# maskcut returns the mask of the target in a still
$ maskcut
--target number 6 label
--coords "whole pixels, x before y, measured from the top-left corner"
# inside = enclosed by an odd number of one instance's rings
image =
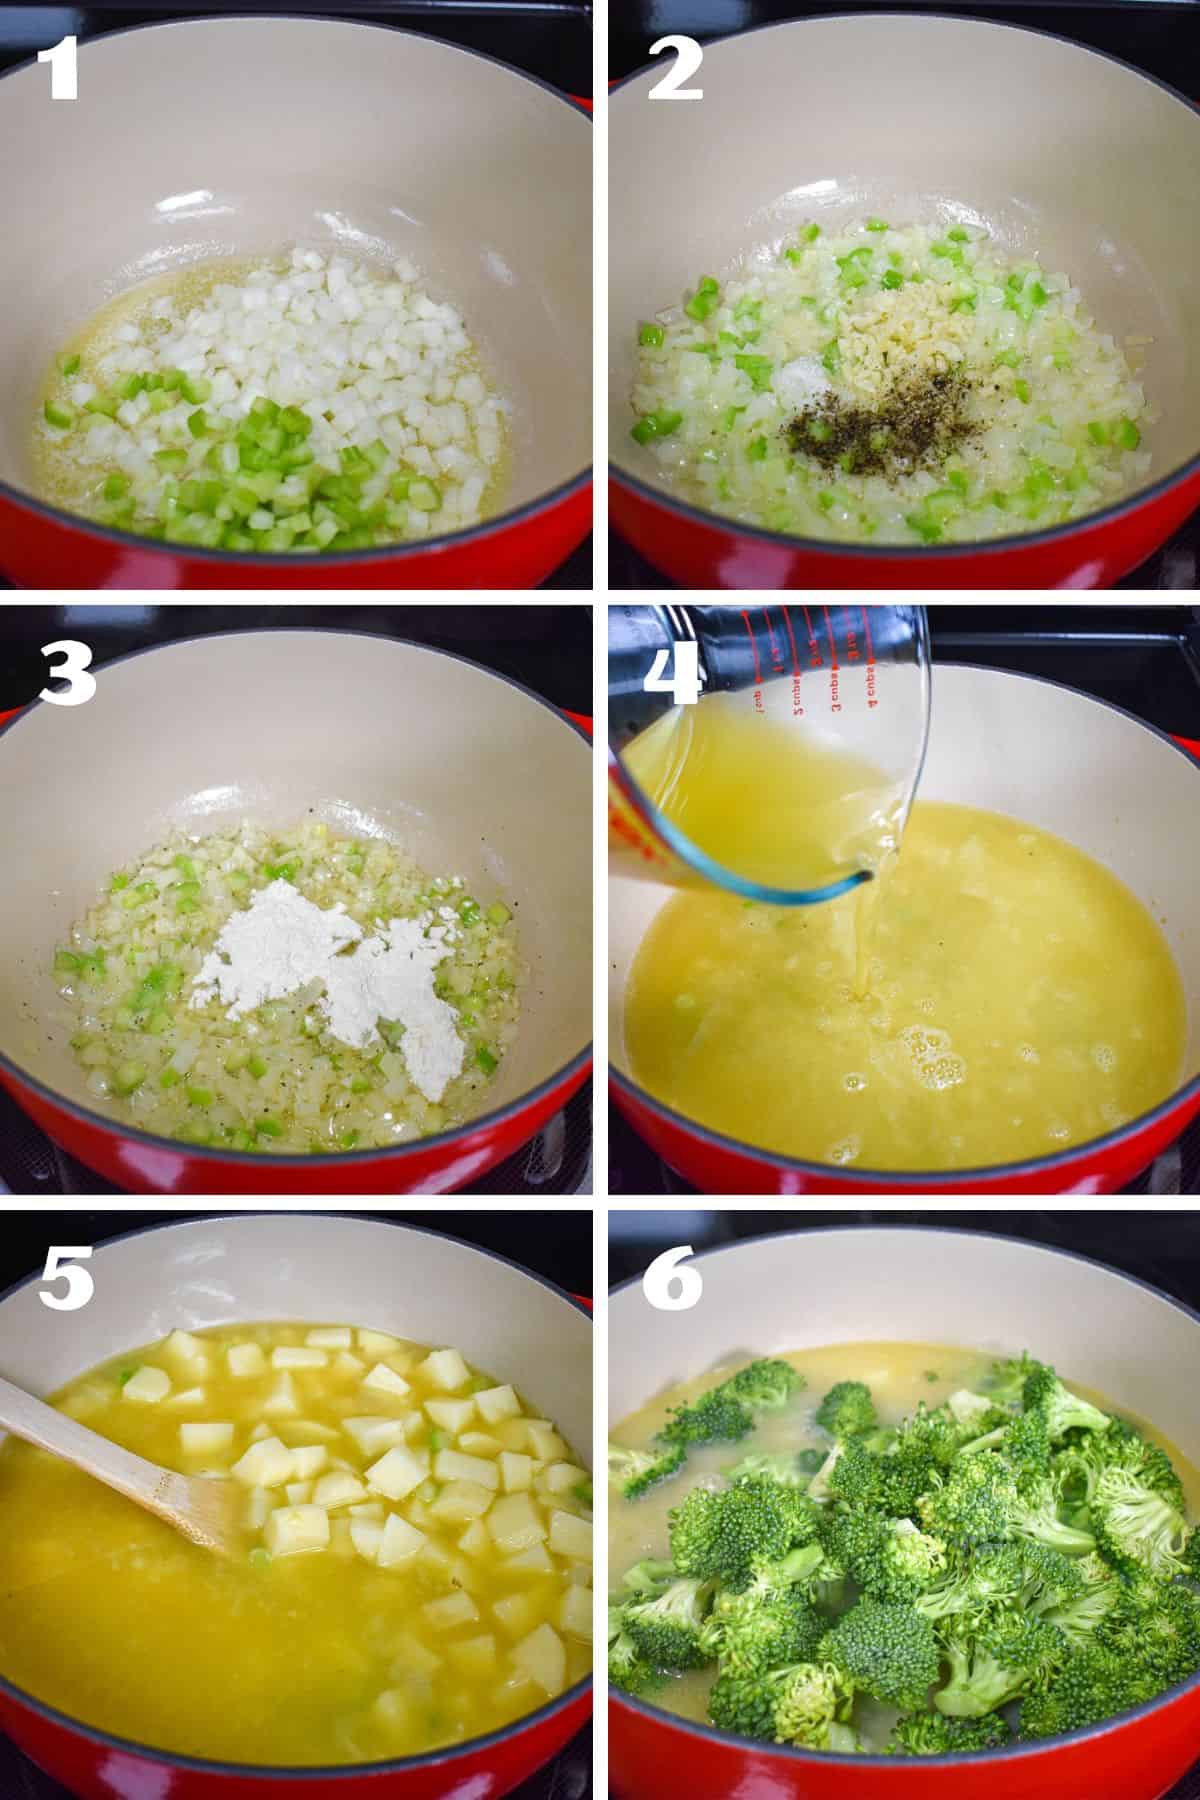
[[[689,36],[670,35],[659,39],[650,48],[650,56],[656,56],[666,50],[676,51],[676,61],[664,76],[650,91],[649,99],[699,100],[703,98],[703,89],[699,87],[687,88],[682,85],[700,69],[703,59],[703,51],[699,43]]]
[[[89,1270],[77,1266],[79,1261],[90,1259],[94,1248],[87,1246],[51,1246],[48,1251],[42,1280],[48,1283],[61,1282],[66,1284],[66,1292],[60,1295],[41,1289],[38,1295],[44,1305],[50,1309],[67,1312],[79,1310],[88,1304],[95,1291],[95,1282]]]
[[[703,1282],[699,1271],[684,1261],[694,1253],[691,1245],[673,1247],[659,1256],[646,1268],[642,1283],[644,1296],[656,1310],[675,1312],[689,1310],[702,1298]]]

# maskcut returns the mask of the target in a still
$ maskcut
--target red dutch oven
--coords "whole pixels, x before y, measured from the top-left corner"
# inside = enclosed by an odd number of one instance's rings
[[[0,1364],[7,1378],[39,1396],[53,1391],[81,1372],[175,1325],[188,1330],[239,1322],[349,1320],[429,1343],[453,1339],[470,1360],[502,1374],[546,1410],[582,1456],[591,1445],[591,1329],[587,1314],[558,1289],[502,1258],[423,1229],[341,1217],[276,1214],[195,1221],[137,1233],[98,1247],[88,1265],[95,1282],[95,1296],[63,1326],[62,1315],[41,1305],[35,1277],[0,1299]],[[4,1680],[0,1669],[0,1726],[30,1758],[81,1800],[489,1800],[507,1793],[557,1753],[585,1723],[591,1708],[590,1680],[581,1681],[555,1700],[495,1733],[425,1755],[378,1764],[290,1770],[219,1763],[155,1750],[75,1720]]]
[[[100,669],[96,694],[82,706],[35,703],[0,732],[0,836],[6,868],[0,896],[0,1080],[42,1129],[71,1154],[126,1191],[174,1193],[384,1193],[449,1191],[474,1180],[529,1140],[583,1082],[590,1068],[591,974],[591,754],[583,732],[527,690],[468,661],[413,644],[353,633],[281,630],[214,635],[132,655]],[[69,1047],[51,969],[54,947],[91,904],[110,873],[173,830],[219,831],[246,819],[285,826],[311,813],[358,834],[393,834],[423,866],[512,898],[528,970],[518,1034],[476,1120],[394,1149],[301,1157],[213,1150],[141,1132],[100,1110]]]
[[[1200,116],[1182,96],[1118,61],[1057,37],[979,20],[875,12],[789,22],[708,44],[694,82],[705,95],[699,104],[651,104],[647,93],[664,75],[658,65],[626,82],[611,98],[610,357],[611,519],[637,550],[681,586],[696,588],[1089,588],[1108,585],[1138,566],[1200,506],[1200,243],[1184,227],[1200,184]],[[1118,503],[1076,523],[972,546],[873,547],[783,536],[700,511],[663,491],[654,457],[630,440],[630,394],[639,321],[678,301],[703,272],[719,275],[747,252],[815,216],[835,220],[872,212],[899,219],[944,217],[946,208],[989,224],[1007,244],[1071,275],[1100,324],[1117,339],[1147,337],[1145,382],[1161,417],[1147,437],[1155,459],[1148,484]]]
[[[1063,1376],[1098,1391],[1112,1406],[1154,1424],[1194,1464],[1200,1462],[1200,1428],[1193,1377],[1200,1350],[1200,1317],[1150,1287],[1084,1258],[1005,1238],[938,1230],[866,1228],[806,1231],[751,1240],[693,1259],[703,1281],[703,1297],[690,1311],[654,1312],[636,1280],[610,1296],[610,1418],[614,1426],[660,1390],[700,1375],[722,1356],[808,1349],[851,1342],[946,1344],[1009,1355],[1022,1346],[1054,1364]],[[609,1712],[610,1779],[617,1800],[891,1800],[1160,1800],[1200,1756],[1200,1680],[1198,1676],[1136,1710],[1092,1729],[983,1755],[912,1759],[873,1755],[836,1756],[753,1743],[612,1691]]]
[[[23,173],[0,194],[0,314],[0,565],[15,584],[28,587],[206,589],[262,587],[521,588],[536,586],[583,540],[591,524],[591,131],[586,115],[564,97],[503,64],[425,36],[352,22],[277,16],[186,20],[116,33],[80,46],[76,102],[50,102],[48,69],[29,64],[0,79],[0,164]],[[111,296],[143,280],[213,258],[267,254],[296,243],[357,256],[410,254],[433,290],[461,307],[500,389],[512,400],[513,471],[504,513],[475,528],[399,547],[332,555],[251,555],[170,545],[99,527],[34,498],[30,490],[30,439],[39,386],[55,354]]]
[[[1111,869],[1162,922],[1182,976],[1189,1009],[1189,1038],[1180,1086],[1161,1105],[1109,1134],[1048,1157],[946,1173],[855,1169],[793,1159],[729,1139],[659,1102],[632,1078],[625,1049],[623,1015],[630,965],[656,912],[675,890],[634,877],[614,876],[609,883],[609,1004],[613,1099],[643,1138],[666,1162],[702,1191],[717,1193],[1028,1193],[1099,1194],[1119,1191],[1179,1135],[1200,1109],[1200,950],[1195,898],[1200,876],[1200,767],[1186,748],[1122,710],[1052,681],[939,661],[934,670],[932,723],[918,797],[973,805],[1027,821],[1080,847]]]

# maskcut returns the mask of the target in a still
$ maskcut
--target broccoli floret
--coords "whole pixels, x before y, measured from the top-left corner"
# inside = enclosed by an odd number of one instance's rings
[[[1193,1581],[1200,1582],[1200,1525],[1191,1531],[1184,1553],[1185,1574]]]
[[[752,1431],[756,1414],[777,1410],[803,1385],[803,1378],[788,1364],[776,1359],[760,1359],[701,1396],[696,1402],[673,1410],[669,1422],[658,1435],[660,1441],[686,1449],[717,1441],[737,1441]]]
[[[894,1730],[895,1748],[909,1755],[930,1756],[976,1753],[1004,1746],[1011,1739],[1011,1730],[1003,1716],[992,1714],[978,1719],[952,1718],[936,1713],[920,1712],[911,1714],[899,1721]]]
[[[712,1595],[712,1584],[689,1578],[679,1578],[654,1598],[632,1601],[623,1608],[623,1628],[639,1656],[654,1669],[684,1670],[701,1667],[711,1659],[702,1646],[701,1636]]]
[[[841,1439],[835,1445],[810,1484],[809,1495],[814,1500],[836,1499],[852,1506],[871,1507],[880,1504],[884,1491],[882,1470],[885,1459],[872,1456],[858,1441]]]
[[[1067,1563],[1077,1574],[1079,1585],[1075,1591],[1063,1591],[1050,1603],[1039,1607],[1040,1617],[1061,1631],[1073,1648],[1082,1648],[1117,1606],[1120,1598],[1120,1584],[1112,1569],[1097,1555],[1089,1555]]]
[[[1112,1422],[1107,1414],[1069,1391],[1061,1382],[1052,1368],[1040,1366],[1027,1376],[1022,1395],[1024,1413],[1042,1413],[1049,1437],[1054,1442],[1059,1442],[1072,1428],[1106,1433]]]
[[[1052,1481],[1044,1479],[1025,1484],[1010,1510],[1011,1526],[1015,1533],[1068,1555],[1085,1555],[1096,1549],[1096,1539],[1091,1531],[1073,1525],[1061,1517],[1058,1492]]]
[[[825,1459],[823,1453],[818,1451],[803,1451],[795,1453],[751,1454],[727,1472],[729,1481],[734,1484],[747,1480],[761,1479],[775,1482],[784,1487],[807,1488],[813,1475]]]
[[[1105,1645],[1092,1642],[1072,1655],[1044,1689],[1029,1694],[1022,1700],[1019,1734],[1024,1739],[1051,1737],[1085,1728],[1141,1704],[1158,1690],[1137,1665]]]
[[[1031,1375],[1044,1366],[1023,1352],[1019,1357],[994,1362],[984,1385],[996,1402],[1002,1405],[1017,1405],[1022,1401],[1025,1384]]]
[[[686,1451],[680,1446],[661,1452],[641,1451],[610,1443],[608,1450],[609,1481],[630,1501],[639,1498],[654,1486],[678,1472],[686,1459]]]
[[[1158,1690],[1188,1678],[1200,1668],[1200,1596],[1183,1583],[1162,1584],[1145,1575],[1120,1584],[1119,1598],[1097,1630],[1095,1638],[1137,1666]]]
[[[952,1547],[967,1549],[998,1544],[1013,1536],[1013,1513],[1017,1503],[1017,1485],[1011,1472],[993,1451],[983,1451],[958,1459],[945,1476],[934,1474],[929,1490],[920,1498],[919,1510],[926,1529]]]
[[[624,1607],[617,1606],[609,1608],[608,1676],[611,1684],[635,1695],[647,1693],[662,1682],[663,1677],[640,1653],[633,1641],[624,1630]]]
[[[750,1364],[723,1384],[725,1390],[754,1413],[775,1411],[786,1405],[794,1393],[802,1390],[806,1384],[799,1372],[780,1359],[760,1359]]]
[[[720,1593],[705,1626],[704,1647],[720,1660],[722,1672],[742,1676],[809,1660],[828,1624],[812,1607],[802,1586],[776,1585],[765,1579],[740,1593]],[[821,1560],[820,1548],[813,1546],[796,1553],[796,1559]]]
[[[767,1481],[749,1479],[725,1490],[694,1489],[670,1517],[671,1558],[682,1575],[718,1580],[735,1589],[746,1585],[755,1566],[776,1563],[790,1550],[816,1539],[818,1513],[801,1491]]]
[[[1162,1492],[1145,1485],[1137,1476],[1115,1466],[1104,1469],[1096,1480],[1092,1497],[1092,1516],[1102,1551],[1122,1568],[1144,1569],[1159,1580],[1169,1580],[1185,1573],[1185,1553],[1189,1537],[1187,1519]]]
[[[930,1623],[909,1605],[863,1598],[829,1630],[818,1649],[816,1659],[839,1668],[855,1687],[903,1710],[915,1710],[924,1704],[939,1675],[940,1659],[937,1641]]]
[[[1051,1677],[1069,1653],[1065,1638],[1055,1628],[1038,1619],[1003,1612],[969,1636],[947,1636],[943,1645],[951,1670],[949,1682],[933,1697],[937,1711],[951,1717],[978,1718],[1001,1708],[1027,1691],[1035,1691]]]
[[[891,1519],[879,1514],[846,1509],[830,1520],[824,1539],[832,1554],[865,1594],[881,1599],[910,1600],[932,1585],[947,1568],[946,1546],[938,1539],[922,1532],[909,1518]]]
[[[835,1385],[826,1395],[817,1409],[815,1417],[818,1424],[836,1438],[843,1439],[869,1432],[877,1425],[877,1416],[869,1388],[859,1381],[845,1381]]]
[[[1039,1410],[1021,1414],[996,1436],[996,1449],[1013,1474],[1019,1489],[1024,1490],[1045,1480],[1051,1471],[1053,1447],[1045,1413]]]
[[[646,1558],[631,1566],[622,1577],[622,1586],[631,1593],[644,1597],[652,1596],[662,1591],[678,1575],[674,1565],[668,1560]]]
[[[709,1697],[710,1718],[715,1726],[750,1737],[819,1750],[854,1751],[859,1745],[849,1722],[855,1691],[836,1668],[812,1663],[802,1663],[770,1671],[765,1677],[745,1677],[722,1672]]]
[[[967,1632],[998,1606],[1015,1601],[1026,1585],[1028,1577],[1021,1546],[1009,1544],[961,1556],[952,1562],[943,1577],[915,1599],[914,1604],[923,1615],[932,1620],[954,1619],[955,1629]]]

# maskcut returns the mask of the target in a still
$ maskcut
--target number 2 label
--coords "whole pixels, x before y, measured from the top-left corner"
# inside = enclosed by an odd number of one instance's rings
[[[656,56],[667,50],[676,52],[676,61],[650,91],[649,99],[699,100],[703,98],[703,89],[699,87],[688,88],[683,85],[700,69],[703,59],[703,51],[699,43],[690,36],[670,35],[659,39],[650,48],[650,56]]]

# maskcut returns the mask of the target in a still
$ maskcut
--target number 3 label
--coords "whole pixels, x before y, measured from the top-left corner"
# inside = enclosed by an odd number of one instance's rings
[[[67,692],[56,692],[44,687],[38,697],[56,705],[69,706],[80,705],[91,699],[96,691],[96,679],[88,672],[92,659],[92,650],[85,644],[75,640],[60,640],[42,647],[41,652],[46,658],[60,653],[65,659],[58,667],[50,667],[48,672],[52,678],[68,682]]]
[[[699,100],[703,98],[703,89],[699,87],[688,88],[683,86],[700,68],[703,60],[703,50],[696,40],[688,36],[670,35],[657,40],[650,48],[650,56],[656,56],[666,50],[676,51],[676,61],[664,76],[650,91],[649,99]]]
[[[699,1270],[684,1263],[693,1253],[691,1244],[672,1248],[656,1258],[645,1271],[642,1284],[645,1297],[655,1309],[665,1311],[683,1311],[693,1308],[702,1297],[703,1283]]]
[[[76,1266],[77,1262],[91,1258],[94,1248],[87,1246],[50,1246],[42,1279],[47,1283],[62,1282],[66,1284],[66,1293],[59,1295],[41,1289],[38,1296],[46,1307],[60,1311],[76,1311],[87,1305],[95,1292],[95,1283],[89,1270]]]

